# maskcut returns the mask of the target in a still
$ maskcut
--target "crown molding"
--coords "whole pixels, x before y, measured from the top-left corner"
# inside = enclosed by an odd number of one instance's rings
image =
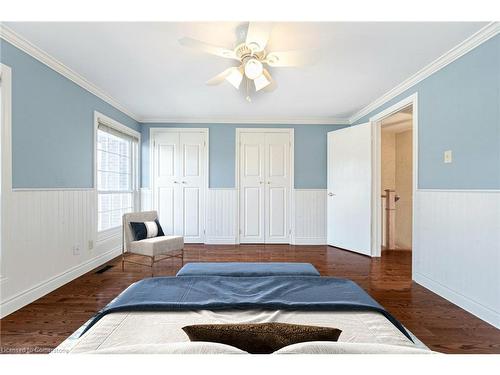
[[[83,88],[112,106],[123,113],[127,115],[136,121],[138,117],[132,112],[126,108],[116,100],[101,89],[53,57],[18,34],[8,27],[1,23],[0,24],[0,37],[37,60],[41,62],[60,74]]]
[[[146,118],[138,120],[141,124],[167,123],[172,124],[282,124],[286,125],[291,124],[330,125],[349,125],[349,118],[344,118],[320,117],[316,118],[274,118],[270,119],[256,118],[227,118],[229,117],[219,118],[215,117],[211,118],[192,118],[183,117],[179,118]]]
[[[0,37],[62,75],[133,119],[139,123],[206,124],[306,124],[329,125],[351,125],[371,112],[446,66],[496,35],[500,32],[500,22],[492,22],[487,25],[471,36],[386,93],[357,112],[349,118],[322,117],[314,118],[277,118],[271,119],[253,118],[192,118],[188,117],[174,118],[140,118],[98,87],[77,73],[0,22]]]
[[[388,101],[394,98],[410,88],[446,66],[480,45],[496,35],[500,32],[500,22],[491,22],[471,36],[420,70],[409,78],[398,85],[386,93],[357,112],[349,118],[349,123],[352,124],[373,111]]]

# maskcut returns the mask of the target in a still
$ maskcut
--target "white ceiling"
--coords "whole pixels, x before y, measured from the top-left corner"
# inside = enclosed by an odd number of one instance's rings
[[[178,44],[178,38],[188,36],[228,48],[234,47],[238,43],[237,30],[241,23],[227,22],[197,23],[38,23],[9,22],[7,26],[97,86],[141,119],[181,119],[246,120],[250,118],[261,121],[287,119],[347,118],[467,38],[487,24],[478,22],[470,23],[373,23],[368,22],[348,23],[327,22],[321,23],[276,23],[271,35],[267,50],[276,51],[299,49],[318,49],[319,59],[314,65],[302,68],[271,68],[270,72],[279,86],[274,92],[254,94],[252,103],[245,102],[243,92],[239,93],[227,83],[213,87],[204,85],[205,81],[236,62],[188,49]]]

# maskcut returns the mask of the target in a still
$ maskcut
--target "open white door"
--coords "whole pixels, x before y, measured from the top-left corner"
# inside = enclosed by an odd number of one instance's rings
[[[328,186],[327,209],[327,241],[329,245],[357,252],[366,255],[371,255],[371,216],[372,179],[371,168],[372,163],[371,140],[371,124],[367,123],[333,131],[328,133]]]

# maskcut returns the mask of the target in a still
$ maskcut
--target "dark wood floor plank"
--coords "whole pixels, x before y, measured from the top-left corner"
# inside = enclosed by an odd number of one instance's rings
[[[500,331],[417,284],[411,281],[411,252],[383,252],[382,257],[373,259],[350,252],[325,246],[253,245],[186,245],[185,261],[244,261],[261,262],[278,261],[310,262],[325,276],[346,277],[356,282],[432,349],[446,353],[500,353]],[[131,264],[126,265],[125,272],[121,271],[120,258],[107,262],[115,267],[101,274],[91,271],[1,320],[0,325],[0,353],[48,353],[133,282],[150,276],[150,268]],[[181,265],[180,260],[172,259],[155,264],[155,276],[175,275]]]

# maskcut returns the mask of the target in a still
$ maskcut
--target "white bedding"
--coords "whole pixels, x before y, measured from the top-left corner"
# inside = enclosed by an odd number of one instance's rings
[[[279,322],[332,327],[341,329],[342,333],[339,338],[339,342],[346,342],[376,344],[385,344],[406,347],[427,349],[424,345],[417,340],[415,345],[380,313],[372,312],[325,312],[275,311],[253,310],[244,311],[238,310],[216,311],[201,310],[201,311],[153,312],[138,312],[112,313],[105,316],[80,338],[71,338],[62,343],[54,352],[86,353],[126,346],[137,345],[154,345],[178,342],[188,342],[188,338],[181,328],[186,325],[197,324],[248,323]]]

